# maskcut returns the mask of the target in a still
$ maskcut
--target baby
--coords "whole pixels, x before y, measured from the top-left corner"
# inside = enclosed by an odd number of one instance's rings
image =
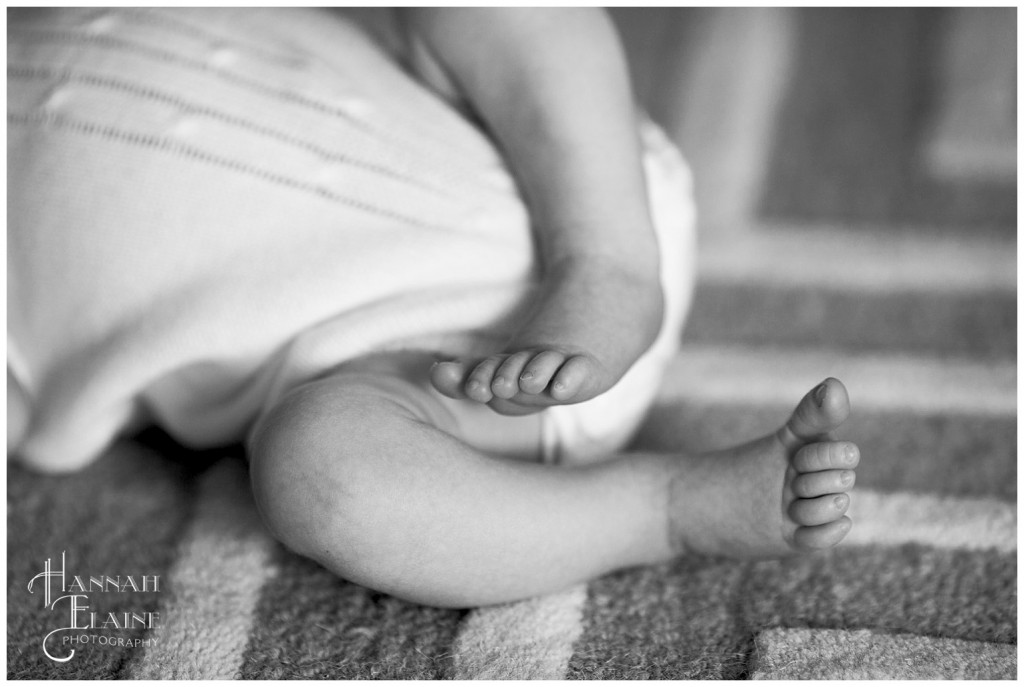
[[[846,389],[830,378],[806,394],[781,430],[754,442],[708,455],[622,453],[676,348],[692,284],[692,232],[682,161],[650,124],[638,126],[623,55],[608,17],[594,9],[414,8],[398,13],[404,71],[345,20],[311,12],[88,10],[15,16],[9,28],[9,260],[8,451],[40,469],[69,470],[92,460],[115,435],[154,420],[188,444],[209,446],[246,437],[255,499],[268,528],[287,546],[355,582],[416,602],[453,608],[498,603],[551,592],[617,569],[697,553],[759,558],[835,546],[851,528],[847,511],[859,450],[831,434],[850,413]]]

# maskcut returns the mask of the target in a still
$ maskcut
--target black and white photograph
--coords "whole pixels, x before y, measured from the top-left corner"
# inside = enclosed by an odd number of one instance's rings
[[[992,6],[28,7],[7,7],[7,679],[12,680],[1013,680],[1017,678],[1017,5]]]

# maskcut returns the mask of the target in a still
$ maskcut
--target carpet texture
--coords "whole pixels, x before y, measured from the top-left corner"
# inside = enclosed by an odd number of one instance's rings
[[[954,679],[965,680],[996,679],[1011,680],[1016,678],[1015,663],[1016,646],[1004,644],[879,633],[866,630],[857,631],[776,629],[761,633],[756,640],[757,667],[752,679],[864,680],[871,679]],[[822,654],[830,657],[828,665],[820,661]]]
[[[634,444],[640,449],[699,450],[732,445],[776,429],[803,392],[828,375],[842,378],[850,390],[854,414],[839,434],[859,443],[863,458],[852,500],[853,532],[834,552],[779,561],[739,562],[704,556],[616,573],[549,597],[489,608],[444,611],[409,604],[347,582],[278,546],[263,529],[249,492],[247,466],[238,448],[189,453],[154,429],[114,445],[100,461],[74,476],[42,476],[8,465],[7,676],[11,679],[1013,679],[1017,676],[1016,405],[1016,168],[1006,166],[1006,150],[1015,148],[1014,99],[1013,51],[1015,10],[662,9],[614,11],[630,53],[639,96],[693,161],[703,219],[698,290],[682,351]],[[39,577],[48,569],[83,597],[72,621],[70,599],[45,598],[44,589],[61,590],[59,578]]]

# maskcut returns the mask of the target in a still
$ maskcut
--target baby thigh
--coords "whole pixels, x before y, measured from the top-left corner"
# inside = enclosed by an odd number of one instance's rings
[[[444,410],[412,384],[395,376],[348,370],[307,383],[291,391],[261,417],[249,438],[248,449],[253,492],[259,511],[272,534],[293,551],[313,559],[346,578],[380,589],[387,587],[378,570],[402,568],[395,560],[424,555],[406,547],[416,536],[403,542],[389,541],[386,533],[411,532],[424,542],[438,536],[429,522],[410,517],[409,494],[421,494],[425,498],[441,498],[447,485],[438,483],[429,470],[416,470],[416,464],[429,461],[435,447],[454,426]]]

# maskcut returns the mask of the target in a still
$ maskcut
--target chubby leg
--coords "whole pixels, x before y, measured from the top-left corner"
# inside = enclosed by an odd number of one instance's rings
[[[845,391],[837,381],[826,382],[827,403],[819,406],[809,393],[781,433],[741,448],[705,456],[629,454],[595,465],[569,468],[492,457],[463,442],[458,420],[422,388],[396,377],[356,371],[339,373],[296,389],[262,419],[251,440],[250,453],[255,499],[271,531],[294,551],[313,558],[346,579],[407,599],[436,606],[465,607],[509,601],[554,591],[620,568],[663,561],[692,550],[767,557],[836,544],[849,529],[835,496],[853,485],[843,474],[854,467],[838,443],[822,439],[848,412]]]
[[[410,600],[443,607],[466,607],[520,599],[562,588],[626,565],[654,562],[670,557],[665,520],[669,459],[647,456],[589,469],[569,469],[489,456],[462,442],[455,418],[419,387],[398,379],[343,373],[296,389],[264,419],[251,440],[250,457],[254,492],[258,506],[273,534],[295,551],[312,558],[347,579]]]

